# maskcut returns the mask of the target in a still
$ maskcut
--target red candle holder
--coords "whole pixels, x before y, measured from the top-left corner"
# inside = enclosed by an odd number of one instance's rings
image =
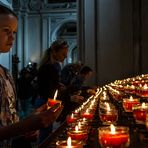
[[[66,120],[68,124],[70,124],[76,122],[76,120],[79,118],[74,114],[72,113],[71,115],[67,115]]]
[[[138,105],[134,107],[133,108],[133,115],[137,124],[145,124],[146,122],[146,115],[148,111],[148,103],[143,103]]]
[[[48,109],[56,104],[59,104],[57,103],[61,104],[63,102],[59,100],[50,99],[50,97],[47,102],[47,107]]]
[[[116,113],[111,112],[111,113],[104,114],[100,114],[100,118],[103,124],[105,125],[109,125],[112,124],[110,123],[115,124],[118,119],[118,113],[114,112]]]
[[[88,133],[87,129],[78,129],[78,126],[76,126],[74,130],[74,128],[70,128],[67,132],[68,136],[72,138],[74,140],[78,140],[86,142],[86,141],[88,138]]]
[[[81,141],[75,140],[71,140],[70,146],[69,147],[66,140],[60,140],[62,141],[57,141],[56,144],[56,148],[83,148],[83,145]]]
[[[85,118],[80,118],[82,119],[78,119],[77,122],[78,124],[80,122],[82,125],[89,126],[89,120],[88,120]]]
[[[57,103],[61,104],[61,101],[60,100],[56,100],[58,92],[58,90],[56,90],[54,96],[54,98],[53,99],[49,98],[47,102],[47,109],[51,108],[53,106],[56,104],[59,104]]]
[[[138,95],[142,97],[148,97],[148,85],[146,84],[142,85],[144,86],[139,86],[138,89]]]
[[[81,130],[87,130],[88,133],[90,129],[90,125],[89,127],[88,122],[87,124],[79,121],[78,123],[78,121],[73,123],[70,125],[69,131],[70,130],[75,130],[76,126],[78,126],[78,129]]]
[[[140,104],[139,98],[133,98],[129,97],[131,98],[124,98],[123,100],[123,104],[122,102],[124,110],[127,112],[132,112],[132,108],[137,105]]]
[[[86,110],[81,112],[81,117],[84,118],[89,119],[87,120],[92,120],[94,117],[94,112],[89,110],[89,109]]]
[[[97,130],[99,130],[99,142],[102,148],[124,148],[128,147],[130,143],[129,129],[130,128],[121,126],[117,126],[116,125],[115,130],[113,133],[110,128],[111,127],[101,127]]]
[[[110,104],[112,103],[105,102],[104,103],[100,103],[99,114],[100,119],[104,125],[106,125],[115,124],[118,119],[118,112],[114,106],[115,105]]]

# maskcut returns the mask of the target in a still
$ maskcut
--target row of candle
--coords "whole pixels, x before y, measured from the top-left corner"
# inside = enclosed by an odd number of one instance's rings
[[[129,99],[127,96],[126,99],[123,95],[121,99],[120,97],[120,100],[117,101],[121,102],[126,113],[127,112],[132,112],[136,122],[137,123],[145,124],[146,116],[146,115],[148,111],[148,104],[144,102],[142,103],[141,104],[140,98],[130,96]],[[110,86],[108,86],[108,87],[110,91],[111,92],[115,90],[115,89]]]
[[[101,145],[103,148],[112,147],[125,147],[129,146],[130,137],[129,133],[129,129],[128,127],[120,126],[115,126],[116,130],[117,130],[116,132],[112,132],[112,130],[107,126],[103,127],[100,127],[99,130],[99,141]],[[148,129],[148,103],[142,102],[144,103],[140,103],[140,98],[134,98],[131,96],[128,98],[122,98],[122,104],[125,111],[126,112],[132,112],[133,114],[133,116],[137,124],[145,124],[147,127]],[[111,102],[110,104],[109,95],[108,97],[106,92],[105,90],[100,98],[99,112],[99,116],[103,124],[107,125],[114,124],[115,124],[118,119],[118,112],[115,108],[115,107]]]
[[[126,112],[133,112],[134,120],[135,118],[136,123],[141,124],[145,124],[146,120],[146,115],[148,111],[148,103],[142,102],[144,103],[140,103],[140,98],[134,98],[131,96],[128,98],[123,98],[122,104],[125,111]],[[116,123],[116,122],[118,119],[118,112],[114,106],[115,105],[111,105],[113,104],[107,102],[108,101],[108,97],[106,97],[107,95],[108,94],[104,95],[105,94],[101,95],[105,98],[101,99],[107,101],[102,103],[100,103],[99,111],[99,115],[101,120],[103,124],[107,124]]]
[[[132,113],[135,120],[137,124],[146,124],[147,128],[148,126],[148,103],[143,102],[142,104],[140,98],[129,96],[131,97],[129,99],[126,94],[126,93],[133,94],[142,97],[147,97],[148,95],[148,75],[144,75],[139,77],[135,79],[128,79],[121,81],[117,81],[114,83],[107,85],[106,86],[111,95],[115,99],[121,103],[123,107],[125,112],[130,113]],[[127,127],[115,126],[115,129],[112,129],[107,126],[103,127],[99,127],[99,141],[101,145],[103,148],[112,147],[125,147],[129,146],[130,141],[129,128]],[[100,104],[99,111],[99,115],[101,120],[103,124],[107,124],[108,125],[112,123],[116,124],[117,119],[117,115],[116,109],[114,113],[112,111],[114,107],[110,107],[113,105],[109,105],[112,103],[106,103],[112,101],[109,101],[108,97],[103,97],[103,99],[107,102],[103,103],[107,105],[104,107],[101,102]],[[102,117],[100,113],[104,112]],[[105,109],[102,112],[102,108]],[[102,98],[99,99],[102,100]]]
[[[111,103],[110,98],[106,89],[107,88],[103,88],[102,93],[100,96],[99,109],[99,115],[100,119],[105,126],[99,127],[98,129],[99,137],[98,135],[98,140],[102,148],[114,148],[119,147],[117,148],[125,147],[129,146],[130,142],[129,128],[124,126],[115,126],[116,122],[118,119],[118,111],[115,106]]]
[[[56,142],[57,148],[79,148],[83,147],[84,144],[88,138],[88,134],[90,130],[90,124],[94,117],[94,114],[96,110],[98,100],[98,96],[100,92],[100,90],[98,89],[95,95],[93,95],[86,100],[79,108],[75,110],[69,115],[68,114],[66,120],[68,125],[67,130],[67,135],[71,140],[70,144],[67,144],[66,140],[58,141]]]
[[[96,105],[98,100],[95,99],[100,95],[100,91],[99,93],[97,92],[95,96],[92,96],[70,115],[67,116],[67,122],[69,125],[67,132],[67,135],[72,138],[71,145],[72,148],[83,147],[83,145],[81,141],[85,142],[87,140],[89,129],[89,123],[93,118],[93,116],[96,110]],[[115,126],[116,132],[114,129],[112,132],[112,128],[106,127],[102,127],[98,129],[99,133],[99,141],[102,147],[121,147],[119,146],[125,147],[130,144],[129,143],[129,138],[128,127],[123,127]],[[139,99],[136,98],[135,101],[133,98],[127,99],[126,97],[125,101],[123,98],[123,107],[128,110],[126,111],[131,111],[131,108],[133,108],[133,114],[137,122],[145,121],[146,119],[146,113],[148,108],[148,104],[140,104]],[[102,122],[108,125],[117,121],[118,117],[118,113],[116,109],[110,104],[106,102],[104,102],[103,106],[100,102],[99,113],[99,115]],[[59,148],[66,147],[70,148],[69,144],[65,144],[65,140],[63,141],[58,141],[57,143],[57,147]],[[107,94],[103,92],[102,99],[100,96],[100,101],[109,100],[109,96],[107,96]],[[50,106],[52,105],[51,101],[55,102],[57,101],[49,100]],[[105,107],[107,112],[101,112]],[[75,143],[79,143],[78,145]]]
[[[128,127],[120,126],[115,126],[111,124],[109,128],[109,126],[104,127],[100,127],[98,130],[99,134],[99,141],[101,145],[101,147],[106,148],[123,148],[121,147],[125,148],[129,146],[130,142],[129,128]]]
[[[148,97],[148,75],[146,74],[144,75],[143,73],[142,75],[131,78],[129,78],[121,80],[117,80],[113,83],[110,84],[112,87],[118,90],[121,90],[127,93],[131,93],[141,97]]]

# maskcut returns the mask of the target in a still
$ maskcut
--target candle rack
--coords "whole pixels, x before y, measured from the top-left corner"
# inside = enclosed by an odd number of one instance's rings
[[[148,137],[148,131],[144,125],[140,125],[136,124],[132,113],[130,112],[125,112],[122,105],[122,102],[120,102],[114,99],[110,93],[108,91],[110,99],[110,100],[116,107],[118,111],[118,115],[119,117],[117,123],[117,125],[122,126],[127,126],[129,127],[130,139],[130,143],[129,148],[144,148],[148,147],[148,139],[145,137]],[[86,143],[84,146],[84,148],[91,148],[89,147],[96,148],[101,148],[101,146],[98,139],[98,129],[99,127],[103,127],[102,121],[100,119],[98,110],[99,104],[100,103],[98,103],[96,112],[95,112],[93,120],[89,123],[90,125],[90,129]],[[56,141],[60,140],[64,140],[67,139],[67,131],[68,125],[66,121],[64,121],[58,129],[47,137],[39,146],[38,148],[55,148],[56,146]]]

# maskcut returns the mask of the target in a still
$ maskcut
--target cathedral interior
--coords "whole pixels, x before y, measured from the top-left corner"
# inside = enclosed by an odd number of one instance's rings
[[[24,118],[38,107],[35,106],[35,100],[44,101],[46,110],[51,109],[52,116],[57,111],[53,110],[52,106],[55,102],[61,107],[62,102],[65,106],[61,115],[65,117],[64,120],[52,120],[49,125],[53,125],[52,129],[45,140],[41,145],[36,144],[38,141],[31,142],[35,148],[60,148],[66,147],[70,148],[68,142],[62,146],[57,142],[64,140],[69,136],[81,142],[74,143],[74,147],[97,148],[144,148],[148,147],[148,57],[148,0],[0,0],[0,4],[7,6],[17,14],[18,18],[18,27],[13,47],[9,53],[0,53],[0,63],[11,71],[17,86],[18,75],[23,68],[28,68],[34,64],[38,64],[44,53],[56,39],[64,39],[69,44],[64,49],[68,47],[68,53],[67,57],[61,65],[56,74],[58,78],[61,76],[58,72],[66,65],[70,63],[81,63],[92,68],[93,75],[86,83],[87,85],[70,93],[67,91],[60,99],[56,99],[58,90],[55,91],[56,97],[52,97],[46,96],[45,98],[37,92],[34,98],[33,94],[27,99],[21,100],[18,96],[18,100],[23,103],[19,111],[20,117]],[[43,70],[47,77],[42,76],[44,83],[38,90],[44,90],[47,88],[47,95],[50,90],[44,85],[48,78],[47,84],[51,83],[54,73],[51,79],[48,74]],[[71,90],[64,86],[60,78],[57,83],[60,87],[60,91]],[[37,80],[37,70],[32,82],[40,82],[33,80]],[[24,96],[30,90],[26,86]],[[25,104],[26,106],[24,113],[22,108]],[[74,76],[79,76],[80,71]],[[24,100],[30,105],[26,105]],[[51,66],[49,63],[45,66]],[[52,66],[57,63],[55,62]],[[32,83],[30,83],[32,88]]]
[[[122,79],[146,73],[148,68],[147,57],[148,52],[147,50],[148,44],[147,39],[148,31],[147,22],[148,14],[147,10],[148,2],[145,0],[134,0],[130,1],[122,0],[95,0],[91,1],[87,0],[1,0],[8,4],[17,14],[19,18],[19,24],[15,42],[13,48],[9,54],[4,56],[0,55],[0,61],[12,70],[12,56],[16,54],[19,58],[18,69],[20,70],[30,62],[34,62],[38,63],[45,49],[49,47],[52,41],[59,38],[65,39],[69,44],[69,49],[68,56],[64,63],[65,64],[80,61],[93,68],[94,76],[88,83],[101,86],[118,79]]]

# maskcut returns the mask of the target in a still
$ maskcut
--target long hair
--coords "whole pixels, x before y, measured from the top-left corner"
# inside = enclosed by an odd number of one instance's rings
[[[43,66],[41,65],[49,64],[53,64],[54,62],[54,58],[53,60],[52,54],[54,51],[57,52],[63,49],[64,48],[68,48],[68,43],[65,41],[61,39],[54,41],[48,49],[47,48],[43,56],[43,57],[40,62],[39,67]]]
[[[51,50],[49,47],[48,50],[47,48],[42,58],[41,59],[40,64],[39,62],[39,67],[38,68],[42,66],[43,65],[52,63],[51,62],[51,52],[50,54]]]

